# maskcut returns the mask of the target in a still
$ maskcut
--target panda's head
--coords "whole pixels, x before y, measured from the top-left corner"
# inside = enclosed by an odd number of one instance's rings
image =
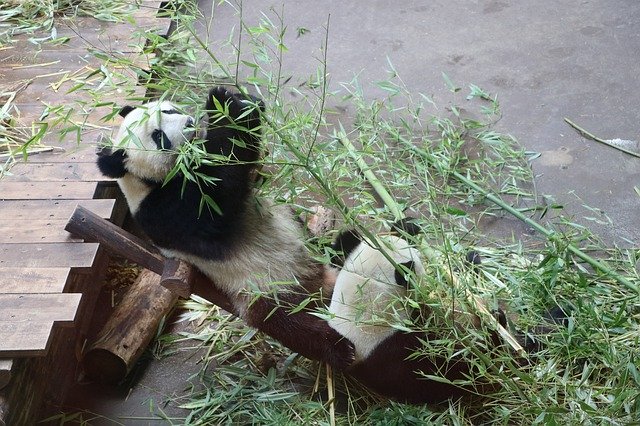
[[[126,106],[120,110],[120,114],[124,119],[113,141],[113,146],[104,148],[99,152],[98,166],[104,175],[114,178],[121,178],[127,173],[133,174],[141,179],[158,182],[163,181],[169,172],[175,165],[178,147],[195,136],[194,121],[192,117],[184,113],[173,103],[166,101],[153,101],[138,107]]]

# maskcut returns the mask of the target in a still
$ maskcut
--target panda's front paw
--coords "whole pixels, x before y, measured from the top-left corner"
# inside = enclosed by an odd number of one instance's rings
[[[352,365],[355,359],[355,346],[350,340],[341,335],[331,327],[327,333],[326,339],[328,343],[328,349],[325,355],[325,362],[326,362],[338,370],[343,371]]]

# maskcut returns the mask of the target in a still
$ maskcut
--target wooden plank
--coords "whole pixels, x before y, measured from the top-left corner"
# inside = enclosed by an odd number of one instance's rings
[[[62,220],[51,220],[13,221],[0,219],[0,243],[41,243],[64,242],[82,242],[82,239],[74,236],[64,230],[67,221]]]
[[[46,354],[48,349],[53,326],[53,322],[43,323],[35,323],[27,322],[23,323],[5,322],[0,322],[0,335],[3,337],[0,340],[0,356],[8,358],[21,357],[42,356]]]
[[[100,181],[111,181],[112,179],[105,177],[99,170],[95,162],[79,163],[27,163],[21,162],[13,165],[9,171],[2,179],[6,181],[17,181],[21,182],[34,181],[45,181],[49,182],[56,181],[85,181],[89,182]]]
[[[57,163],[55,162],[69,163],[86,162],[95,163],[97,158],[96,153],[96,149],[98,138],[94,131],[82,133],[83,145],[78,147],[76,137],[69,135],[61,142],[56,138],[49,140],[46,134],[41,144],[45,145],[57,147],[61,145],[76,145],[67,149],[55,149],[49,152],[28,154],[26,162],[30,164],[37,163]],[[16,157],[16,161],[24,162],[23,156],[20,155]]]
[[[97,182],[8,182],[0,179],[0,200],[46,199],[44,200],[55,199],[92,199],[96,191],[97,186]]]
[[[37,293],[41,294],[50,293],[62,293],[68,290],[70,268],[0,268],[0,293],[4,294],[27,293]]]
[[[39,244],[20,243],[16,244],[0,244],[0,268],[8,267],[27,268],[39,268],[64,267],[77,268],[78,273],[90,273],[99,247],[98,243],[51,243]]]
[[[0,324],[25,324],[46,323],[52,322],[58,325],[73,325],[80,302],[82,297],[82,293],[52,293],[50,294],[0,294]],[[13,356],[4,354],[0,351],[0,357]],[[1,337],[6,333],[0,332]]]
[[[77,205],[82,205],[82,206],[105,219],[110,219],[114,210],[116,201],[113,199],[92,199],[90,200],[17,200],[0,201],[0,218],[7,221],[26,220],[30,221],[39,219],[56,220],[68,220],[75,210]]]
[[[6,359],[0,359],[0,389],[4,388],[9,382],[11,378],[11,372],[13,365],[13,360],[8,358]],[[2,419],[1,415],[0,419]]]
[[[96,153],[96,148],[93,146],[88,147],[84,146],[73,149],[68,149],[60,150],[56,149],[50,152],[45,152],[37,154],[30,154],[27,158],[27,164],[48,163],[95,163],[97,158]],[[75,141],[75,137],[73,140],[65,141],[66,145]],[[57,142],[51,144],[58,146]],[[21,156],[18,160],[23,161]],[[83,134],[83,139],[86,140],[86,139]],[[46,139],[44,144],[47,144]],[[93,143],[93,141],[88,142]]]

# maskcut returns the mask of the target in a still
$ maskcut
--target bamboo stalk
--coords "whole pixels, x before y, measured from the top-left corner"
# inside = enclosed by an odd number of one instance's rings
[[[328,393],[329,407],[330,426],[336,426],[335,411],[335,396],[333,378],[333,374],[332,367],[328,364],[326,364],[327,384]]]
[[[640,158],[640,154],[617,145],[611,143],[596,136],[591,133],[580,127],[569,119],[565,117],[564,121],[568,124],[584,137],[591,139],[595,141],[603,144],[635,157]]]
[[[455,171],[451,171],[451,175],[461,182],[482,195],[490,201],[542,234],[550,241],[557,243],[564,244],[566,249],[601,273],[612,278],[624,286],[640,295],[640,288],[628,279],[615,272],[605,265],[588,255],[572,244],[568,243],[558,234],[546,228],[523,214],[505,202],[499,197],[484,189],[474,182],[465,176]],[[406,146],[428,161],[432,161],[431,155],[425,151],[405,142]]]
[[[524,356],[525,352],[523,348],[509,331],[505,329],[489,311],[480,298],[470,292],[447,267],[441,266],[451,284],[455,287],[462,290],[464,295],[468,302],[478,315],[478,312],[496,331],[519,355]],[[343,133],[339,135],[339,139],[348,152],[378,195],[383,201],[389,210],[393,212],[396,220],[403,218],[403,212],[381,182],[377,178],[363,159],[358,154],[354,146]],[[425,254],[432,263],[438,263],[438,257],[435,252],[431,250],[427,250]]]
[[[349,154],[356,163],[358,167],[374,190],[381,199],[387,208],[391,211],[397,221],[403,217],[403,212],[389,193],[375,175],[369,166],[357,152],[353,145],[342,131],[338,136],[339,140],[347,150]]]

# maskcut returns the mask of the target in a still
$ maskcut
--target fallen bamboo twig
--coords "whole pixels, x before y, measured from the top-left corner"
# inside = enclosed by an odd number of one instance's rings
[[[569,119],[565,117],[564,121],[568,124],[584,137],[595,141],[603,144],[632,156],[640,158],[640,153],[635,152],[614,144],[600,138],[596,136],[584,129],[580,127]]]
[[[519,355],[524,356],[525,354],[524,348],[520,345],[516,339],[508,330],[504,328],[490,312],[479,297],[471,293],[446,266],[440,265],[442,270],[444,270],[450,283],[456,288],[462,290],[464,295],[470,306],[474,309],[475,313],[480,315],[482,319],[488,322],[492,328],[496,330],[503,340],[509,344]],[[368,181],[387,207],[396,216],[396,220],[400,219],[404,216],[402,211],[391,195],[377,178],[363,159],[358,154],[354,146],[348,139],[344,133],[339,135],[340,141],[363,173]],[[438,264],[438,257],[433,251],[429,250],[425,254],[431,263]]]

